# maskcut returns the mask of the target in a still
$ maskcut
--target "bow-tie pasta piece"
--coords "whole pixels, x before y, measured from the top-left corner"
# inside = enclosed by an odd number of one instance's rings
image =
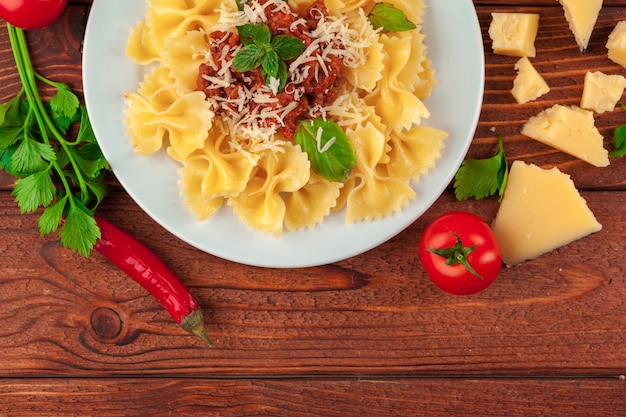
[[[219,16],[217,12],[223,0],[148,0],[148,7],[145,20],[146,24],[149,28],[157,41],[157,45],[162,46],[167,39],[180,37],[191,31],[201,29],[208,30],[217,23]]]
[[[230,138],[225,126],[219,121],[211,131],[202,148],[195,151],[182,161],[183,165],[181,171],[182,177],[201,175],[200,188],[191,191],[199,194],[204,201],[218,197],[234,197],[240,194],[246,187],[257,165],[259,156],[252,154],[234,151],[230,149],[229,142]],[[204,171],[198,170],[199,165],[203,167]]]
[[[336,182],[329,182],[315,174],[311,174],[311,177],[308,183],[300,189],[285,195],[284,200],[286,205],[285,224],[287,230],[292,231],[303,230],[307,228],[313,228],[317,223],[321,223],[336,205],[343,184]]]
[[[126,112],[127,118],[128,132],[137,155],[145,155],[153,153],[165,146],[169,145],[168,153],[175,159],[179,160],[183,159],[194,150],[200,148],[203,144],[211,125],[214,114],[205,98],[204,93],[195,91],[180,95],[180,91],[168,84],[167,70],[161,67],[148,74],[137,93],[129,93],[126,98],[127,104]]]
[[[402,181],[388,176],[387,172],[383,170],[384,165],[379,163],[385,154],[386,144],[385,134],[377,129],[371,122],[364,127],[358,127],[353,130],[348,130],[347,134],[351,139],[357,155],[357,166],[352,175],[352,180],[346,190],[347,194],[346,201],[346,220],[349,224],[364,221],[378,220],[402,209],[411,199],[415,198],[415,193],[406,181]]]
[[[408,90],[408,86],[398,79],[399,75],[407,66],[411,53],[411,37],[382,35],[380,39],[385,48],[385,52],[383,77],[374,91],[365,98],[366,103],[376,108],[376,112],[381,116],[383,123],[393,130],[399,132],[421,123],[422,118],[430,118],[430,112],[422,100]]]
[[[240,195],[228,199],[228,203],[243,221],[255,229],[278,236],[282,234],[286,210],[286,205],[281,194],[293,192],[298,190],[306,185],[310,178],[310,164],[307,154],[301,150],[299,146],[286,142],[282,152],[266,152],[259,161],[258,169],[248,183],[246,188]]]
[[[136,27],[131,30],[126,48],[126,52],[127,56],[140,65],[148,65],[162,60],[162,51],[159,49],[157,40],[148,26],[143,22],[139,22]]]
[[[445,147],[445,140],[448,136],[447,132],[440,129],[422,125],[423,126],[417,126],[407,131],[398,133],[394,132],[390,135],[391,148],[388,166],[389,175],[399,179],[418,181],[421,175],[425,174],[435,166],[435,161],[442,156],[442,151]]]
[[[163,59],[163,65],[169,69],[169,75],[173,80],[176,85],[189,90],[197,90],[198,69],[200,65],[206,61],[206,52],[209,46],[203,31],[198,30],[191,31],[178,38],[171,38],[166,41],[165,46],[165,51]]]
[[[203,197],[201,191],[203,187],[203,182],[209,166],[209,161],[202,158],[191,158],[185,161],[185,166],[179,170],[181,177],[178,184],[181,186],[180,192],[183,198],[183,202],[188,208],[191,213],[200,221],[206,220],[219,211],[225,201],[224,197],[206,198]]]

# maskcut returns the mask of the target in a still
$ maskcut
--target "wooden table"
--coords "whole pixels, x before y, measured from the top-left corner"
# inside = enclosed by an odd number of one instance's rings
[[[519,159],[546,167],[556,166],[570,175],[604,228],[600,232],[517,267],[503,270],[495,284],[481,294],[462,298],[443,294],[427,280],[415,250],[423,227],[441,213],[464,209],[491,221],[499,207],[496,199],[457,202],[448,190],[425,215],[399,235],[372,251],[335,264],[312,268],[280,270],[239,265],[210,256],[176,239],[147,216],[118,185],[108,196],[98,213],[141,239],[184,279],[207,312],[208,330],[217,345],[211,349],[179,329],[154,299],[97,253],[86,259],[63,248],[55,235],[41,238],[37,229],[37,215],[21,215],[11,195],[12,178],[0,174],[0,316],[0,416],[84,415],[107,416],[221,415],[327,416],[619,416],[626,415],[626,269],[626,159],[613,159],[610,167],[601,170],[520,135],[525,120],[555,103],[579,104],[585,71],[593,70],[626,75],[626,71],[606,58],[605,41],[617,22],[626,19],[626,4],[621,0],[606,0],[587,52],[580,54],[558,4],[555,0],[501,1],[474,0],[484,37],[487,64],[484,105],[469,157],[489,157],[495,149],[496,134],[503,134],[509,162]],[[535,65],[552,87],[551,93],[528,105],[515,104],[510,94],[516,58],[493,55],[487,31],[493,11],[538,12],[541,16]],[[91,1],[73,0],[57,23],[28,37],[36,67],[40,72],[81,92],[81,44]],[[0,97],[4,102],[20,88],[4,25],[0,29]],[[626,112],[620,109],[597,116],[596,123],[609,149],[613,128],[626,122]]]

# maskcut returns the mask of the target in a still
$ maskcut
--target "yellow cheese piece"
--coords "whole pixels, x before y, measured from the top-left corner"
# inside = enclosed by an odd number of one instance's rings
[[[603,0],[559,0],[563,8],[566,19],[578,45],[581,51],[586,51],[593,30],[596,24],[599,13],[602,7]]]
[[[613,111],[617,103],[621,98],[626,87],[626,78],[620,75],[607,75],[601,72],[598,71],[594,72],[587,72],[585,77],[583,93],[581,101],[581,108],[592,110],[598,113],[603,113],[607,111]]]
[[[550,108],[529,119],[522,130],[522,134],[583,160],[597,167],[609,166],[608,151],[604,148],[603,137],[595,126],[593,113],[576,106],[565,106],[557,104]]]
[[[527,57],[523,57],[518,60],[514,68],[518,71],[518,74],[514,81],[514,85],[511,92],[517,103],[522,104],[534,100],[550,91],[550,88],[544,79],[535,68]]]
[[[602,229],[602,225],[597,220],[576,188],[570,177],[555,168],[548,170],[516,160],[511,167],[505,193],[492,227],[495,236],[500,246],[504,263],[511,266],[539,256]]]
[[[626,68],[626,21],[619,21],[609,36],[606,46],[608,50],[608,58],[625,68]]]
[[[532,57],[536,56],[535,41],[538,29],[539,19],[539,14],[515,13],[492,13],[492,20],[489,30],[489,35],[492,41],[492,48],[494,53],[502,55],[524,57],[522,56]]]

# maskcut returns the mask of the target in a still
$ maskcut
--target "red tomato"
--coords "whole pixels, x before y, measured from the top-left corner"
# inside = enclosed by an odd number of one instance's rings
[[[467,295],[476,293],[485,289],[495,280],[502,267],[502,259],[499,245],[489,226],[479,217],[473,214],[465,212],[450,212],[437,218],[427,226],[422,235],[419,247],[419,255],[425,270],[434,284],[446,292],[458,295]]]
[[[0,0],[0,17],[14,26],[24,29],[37,29],[48,25],[58,18],[66,7],[66,0]]]

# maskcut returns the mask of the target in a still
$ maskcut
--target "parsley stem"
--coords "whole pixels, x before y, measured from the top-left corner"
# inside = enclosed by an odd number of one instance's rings
[[[37,88],[37,78],[49,85],[56,87],[56,83],[52,83],[35,72],[28,52],[28,48],[24,32],[23,30],[7,23],[7,27],[11,44],[19,75],[23,85],[23,90],[31,106],[29,111],[33,112],[43,139],[46,144],[50,145],[49,131],[64,150],[72,167],[76,175],[82,195],[87,197],[88,193],[84,179],[76,161],[72,154],[68,150],[66,141],[63,135],[61,135],[45,108]],[[61,180],[67,195],[71,195],[71,188],[61,168],[56,161],[49,161]],[[73,199],[69,199],[70,204],[74,204]]]

